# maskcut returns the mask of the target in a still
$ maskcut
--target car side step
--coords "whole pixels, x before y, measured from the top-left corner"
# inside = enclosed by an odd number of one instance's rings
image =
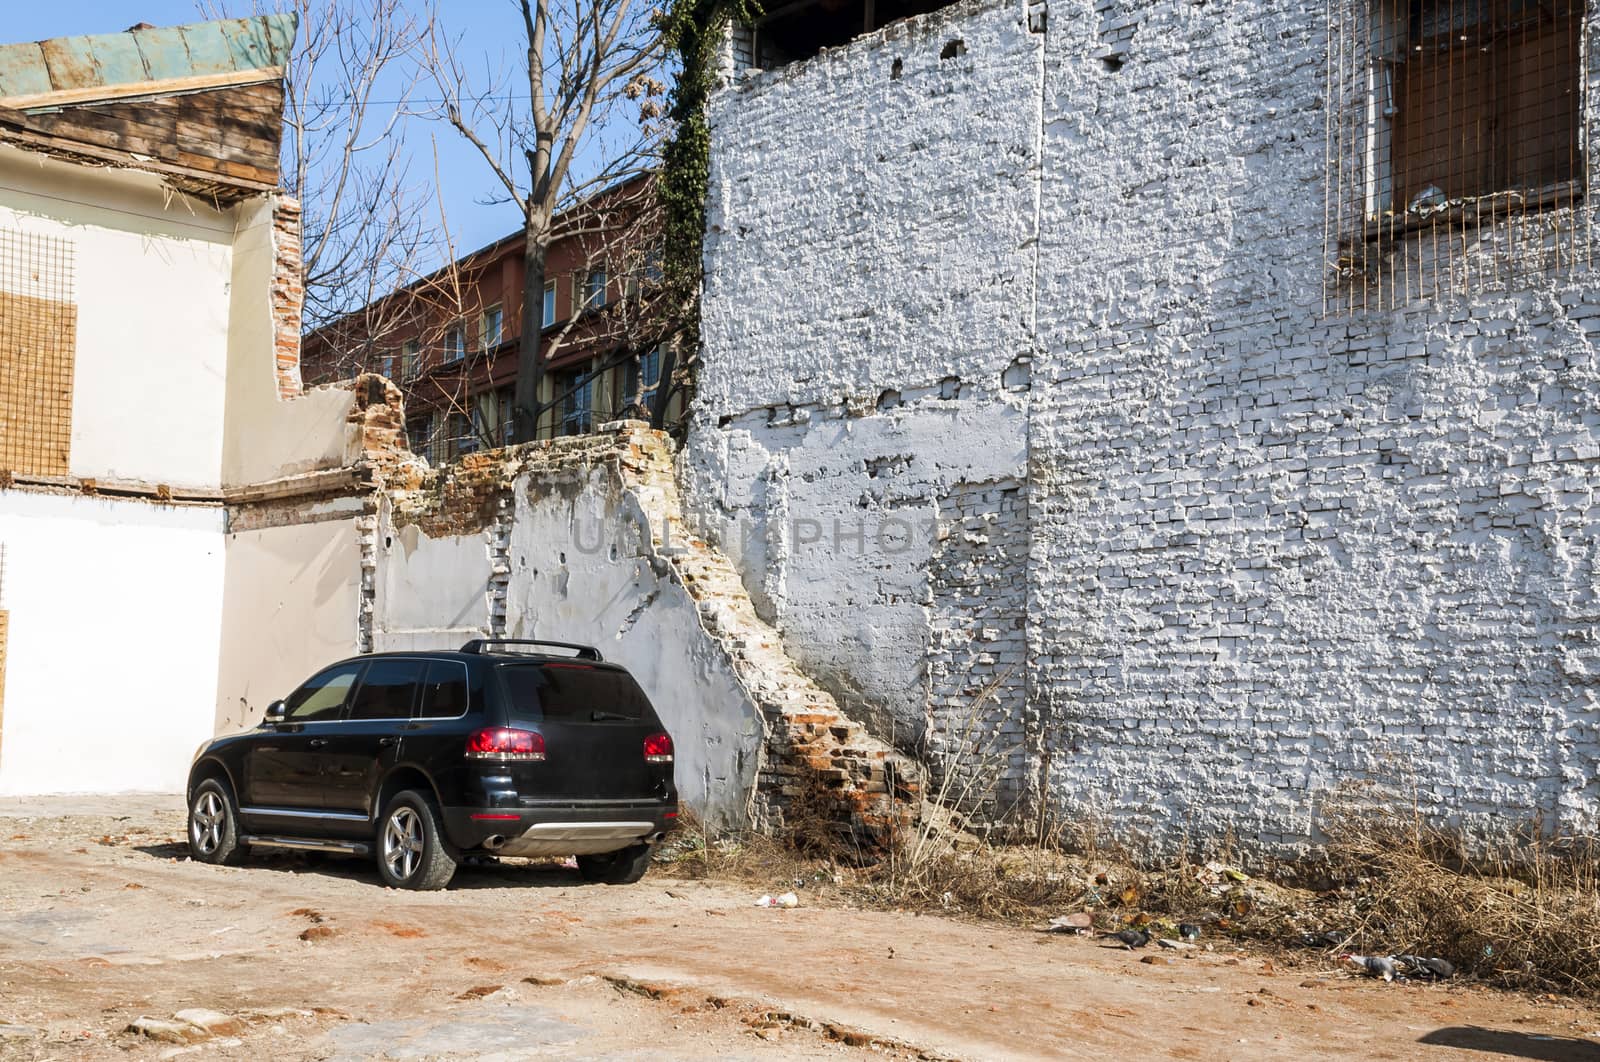
[[[370,854],[370,846],[365,843],[315,839],[263,836],[246,836],[241,839],[247,845],[258,847],[268,847],[362,856]]]

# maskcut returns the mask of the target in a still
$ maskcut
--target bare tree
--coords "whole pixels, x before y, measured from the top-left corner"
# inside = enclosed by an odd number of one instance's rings
[[[381,297],[417,278],[424,263],[436,262],[444,244],[442,214],[435,221],[425,183],[412,180],[404,127],[408,101],[420,78],[412,56],[433,30],[428,17],[415,16],[401,0],[256,0],[248,6],[227,0],[202,0],[199,6],[209,17],[230,17],[267,10],[291,10],[299,16],[299,30],[286,78],[282,180],[285,190],[299,201],[303,210],[304,322],[309,332],[339,321],[344,326],[327,334],[345,341],[337,359],[340,377],[371,369],[402,321],[388,312],[394,305]]]
[[[474,77],[459,52],[459,44],[434,19],[420,49],[422,64],[440,97],[421,112],[448,122],[482,157],[510,202],[516,205],[524,221],[524,272],[514,407],[516,440],[535,438],[541,411],[538,395],[545,364],[541,354],[542,309],[548,251],[553,240],[567,235],[559,221],[585,216],[572,208],[644,171],[651,157],[664,86],[656,78],[665,50],[654,13],[630,0],[517,0],[526,60],[520,69]]]

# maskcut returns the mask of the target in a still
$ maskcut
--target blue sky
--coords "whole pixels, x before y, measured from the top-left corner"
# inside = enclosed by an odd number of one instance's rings
[[[501,190],[484,162],[449,128],[415,121],[408,132],[407,143],[414,156],[413,175],[428,175],[433,169],[433,142],[438,144],[440,190],[450,222],[451,240],[462,254],[515,230],[521,220],[511,204],[484,205],[480,202]],[[203,17],[195,0],[55,0],[49,3],[7,0],[5,17],[0,22],[0,44],[72,35],[116,32],[142,21],[162,26],[198,21]],[[447,0],[442,17],[451,34],[463,33],[462,55],[479,55],[496,64],[518,50],[522,32],[520,17],[510,0]],[[248,0],[228,7],[248,8]]]

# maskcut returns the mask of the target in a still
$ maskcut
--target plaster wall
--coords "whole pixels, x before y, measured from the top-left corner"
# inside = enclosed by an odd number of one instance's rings
[[[333,388],[317,389],[290,399],[281,399],[277,363],[277,324],[272,291],[275,263],[273,202],[265,197],[238,206],[238,232],[235,240],[226,336],[226,402],[227,433],[221,456],[222,480],[228,486],[250,485],[305,472],[346,467],[359,457],[360,440],[347,423],[356,403],[352,390]]]
[[[1432,817],[1487,835],[1538,820],[1546,830],[1600,827],[1600,660],[1596,470],[1600,455],[1600,283],[1585,269],[1417,298],[1395,312],[1326,310],[1323,193],[1328,175],[1324,5],[1282,0],[1238,4],[1050,2],[1045,32],[1032,32],[1022,3],[958,4],[771,73],[740,75],[714,98],[703,369],[683,470],[695,518],[730,556],[792,652],[888,739],[949,745],[957,677],[1016,648],[1005,632],[1021,624],[1024,681],[983,714],[980,732],[1004,764],[1001,782],[1062,819],[1092,814],[1122,834],[1164,844],[1234,835],[1260,850],[1292,851],[1315,841],[1320,803],[1343,787],[1375,782],[1412,794]],[[934,521],[926,548],[801,551],[796,519],[893,513]],[[1492,224],[1462,242],[1466,278],[1474,255],[1505,254],[1504,232]],[[1584,123],[1594,144],[1597,75],[1589,70]]]
[[[193,750],[212,733],[224,572],[222,510],[208,507],[162,507],[136,502],[9,491],[0,510],[0,539],[5,555],[3,602],[10,624],[4,696],[4,733],[0,745],[0,794],[181,790]]]
[[[78,307],[69,472],[74,476],[162,483],[176,487],[217,488],[221,481],[234,217],[195,201],[165,194],[158,181],[147,175],[80,168],[0,146],[0,227],[64,241],[72,247],[73,273],[71,297]]]
[[[373,646],[377,651],[459,648],[466,640],[483,636],[489,629],[488,595],[491,573],[488,541],[494,532],[431,537],[415,524],[398,527],[384,524],[376,576]]]
[[[268,703],[287,695],[316,670],[356,653],[362,570],[357,514],[340,515],[335,509],[318,521],[232,532],[226,536],[226,584],[220,607],[222,635],[219,674],[213,690],[214,722],[217,733],[244,729],[258,724]]]

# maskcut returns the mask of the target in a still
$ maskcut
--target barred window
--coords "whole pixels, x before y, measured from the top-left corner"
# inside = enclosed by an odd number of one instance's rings
[[[1384,0],[1380,3],[1378,68],[1382,76],[1381,115],[1390,122],[1389,182],[1394,193],[1384,208],[1413,214],[1498,193],[1519,193],[1524,197],[1563,191],[1559,186],[1574,179],[1578,171],[1580,6],[1573,3],[1541,3],[1535,0],[1416,0],[1403,6]]]
[[[1328,235],[1337,239],[1337,262],[1349,295],[1387,305],[1428,293],[1510,279],[1517,274],[1566,266],[1590,253],[1572,208],[1584,198],[1587,176],[1579,135],[1584,91],[1581,44],[1585,20],[1584,0],[1347,0],[1330,27],[1328,82],[1330,90]]]

